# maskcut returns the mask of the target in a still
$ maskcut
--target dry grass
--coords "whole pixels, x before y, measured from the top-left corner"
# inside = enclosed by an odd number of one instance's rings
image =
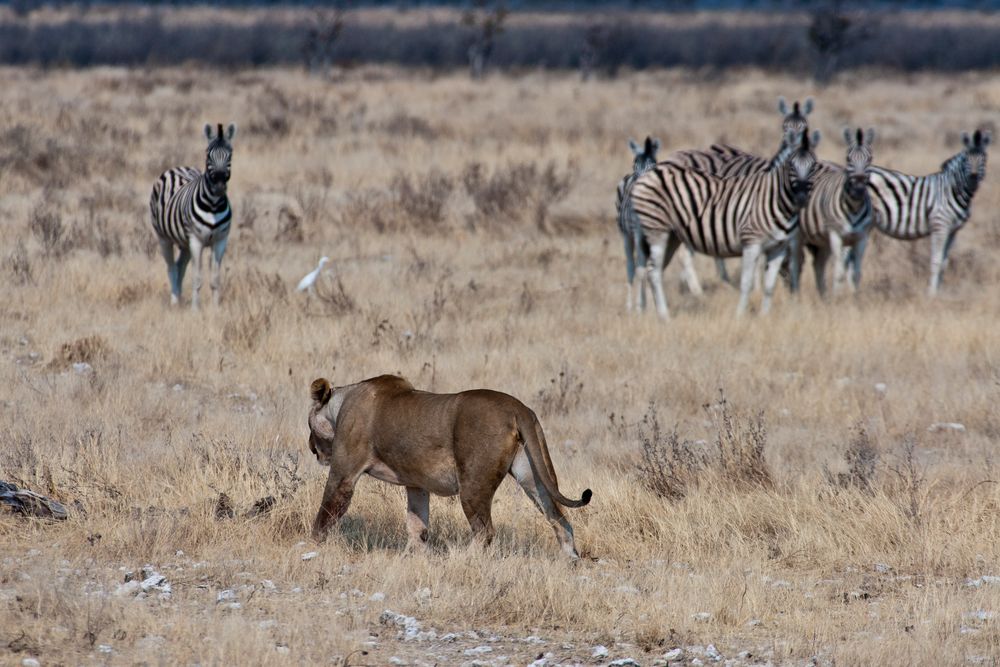
[[[0,210],[6,227],[0,290],[0,478],[55,496],[74,510],[70,521],[53,526],[0,514],[0,655],[4,662],[210,664],[438,662],[529,662],[542,652],[561,662],[591,662],[595,643],[648,665],[672,647],[714,644],[725,657],[793,664],[959,664],[987,662],[1000,653],[998,621],[968,613],[1000,609],[1000,561],[1000,491],[992,457],[1000,432],[1000,310],[996,178],[988,176],[938,302],[925,301],[927,246],[879,239],[868,253],[863,293],[821,304],[808,285],[797,301],[781,292],[772,317],[734,320],[735,291],[716,282],[708,260],[697,260],[708,294],[700,301],[680,292],[670,269],[673,322],[624,315],[624,265],[612,213],[615,183],[631,167],[624,140],[654,133],[668,149],[724,140],[769,153],[778,135],[775,99],[817,93],[801,82],[747,71],[707,83],[683,72],[658,72],[582,86],[575,77],[534,74],[473,84],[462,77],[423,77],[370,68],[338,75],[335,85],[294,71],[42,71],[0,70],[2,136],[18,138],[18,156],[0,150]],[[371,480],[363,482],[347,517],[322,548],[305,542],[325,476],[305,446],[308,385],[319,374],[343,383],[382,372],[401,372],[421,387],[444,392],[484,385],[518,395],[539,411],[565,492],[594,488],[592,506],[570,513],[585,560],[574,567],[560,559],[548,527],[514,484],[503,483],[494,506],[499,538],[485,553],[472,544],[455,500],[432,502],[431,554],[406,556],[402,491]],[[933,170],[1000,104],[1000,84],[992,76],[858,80],[817,94],[816,125],[827,135],[820,157],[841,160],[840,127],[849,123],[877,128],[877,162],[920,173]],[[232,186],[236,215],[219,309],[169,310],[166,272],[149,228],[146,200],[155,175],[172,163],[202,164],[202,123],[239,122]],[[474,163],[485,177],[525,163],[569,188],[539,227],[536,211],[496,208],[490,221],[460,184]],[[168,578],[171,598],[117,596],[114,589],[147,563]],[[424,630],[478,634],[408,643],[378,618],[386,608],[415,617]],[[312,299],[291,290],[322,253],[335,259]],[[392,207],[382,212],[351,204],[363,192],[375,192]],[[190,92],[210,83],[220,92],[192,109]],[[407,201],[435,219],[402,224]],[[398,132],[400,114],[420,120],[421,132]],[[927,431],[933,422],[962,422],[965,432]],[[216,518],[220,493],[231,499],[233,518]],[[654,476],[681,480],[678,492],[663,492]],[[274,508],[249,518],[254,503],[270,495]],[[287,120],[287,132],[267,132],[275,117]],[[494,650],[478,657],[463,652],[481,644]]]

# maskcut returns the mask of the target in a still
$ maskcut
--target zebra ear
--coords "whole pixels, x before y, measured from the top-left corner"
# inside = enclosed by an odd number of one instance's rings
[[[213,139],[213,129],[211,124],[206,124],[204,130],[205,136],[210,143]]]
[[[865,143],[870,146],[873,144],[875,136],[875,132],[873,128],[868,128],[865,137]]]
[[[967,132],[962,132],[961,137],[964,147],[968,149],[972,147],[972,142],[970,137]]]
[[[813,133],[811,142],[809,142],[809,149],[814,150],[819,145],[821,138],[821,134],[819,130],[815,130]],[[807,136],[807,133],[804,133],[803,137]]]
[[[629,141],[629,147],[633,154],[638,155],[642,155],[642,149],[634,140],[630,138]]]
[[[655,154],[659,149],[661,145],[659,138],[652,138],[651,145],[652,150],[652,154]]]
[[[812,97],[807,97],[804,103],[803,108],[803,115],[808,115],[813,111],[814,101]]]
[[[235,137],[237,129],[236,125],[231,122],[228,126],[225,137],[227,142],[231,142],[234,137]]]
[[[784,97],[780,95],[778,102],[778,111],[783,115],[788,115],[787,103]]]
[[[988,129],[981,132],[981,146],[985,149],[991,142],[991,133]]]
[[[851,131],[849,127],[845,127],[843,131],[844,139],[846,144],[850,147],[853,143],[851,135]]]

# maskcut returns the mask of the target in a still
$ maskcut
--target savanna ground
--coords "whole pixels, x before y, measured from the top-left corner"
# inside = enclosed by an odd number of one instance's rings
[[[876,127],[876,162],[917,173],[931,172],[1000,106],[1000,84],[992,74],[953,77],[850,74],[819,91],[800,80],[746,70],[725,75],[663,70],[583,83],[573,74],[494,75],[478,83],[456,76],[366,68],[316,78],[293,68],[234,72],[178,69],[0,70],[0,209],[3,237],[0,325],[0,477],[64,501],[72,517],[57,524],[0,515],[0,655],[6,664],[33,657],[44,664],[529,663],[600,663],[628,657],[646,666],[681,646],[680,664],[712,661],[708,645],[736,664],[994,664],[1000,652],[1000,493],[993,455],[1000,432],[1000,308],[996,177],[989,173],[957,244],[941,298],[925,300],[928,244],[874,239],[861,292],[820,302],[808,277],[797,300],[780,290],[771,317],[733,318],[737,293],[697,259],[707,294],[698,300],[680,290],[675,266],[667,270],[673,321],[625,314],[624,265],[612,212],[615,183],[632,163],[624,141],[653,133],[668,150],[724,141],[769,154],[779,141],[778,95],[817,98],[813,125],[825,133],[819,157],[842,161],[841,129],[846,123]],[[511,480],[501,486],[495,502],[496,542],[484,551],[471,542],[457,500],[432,500],[430,554],[406,555],[403,491],[370,479],[362,482],[347,517],[321,547],[307,539],[326,474],[306,449],[308,385],[318,375],[342,384],[385,372],[399,372],[422,388],[445,391],[485,386],[515,394],[538,412],[566,495],[593,488],[592,505],[569,513],[584,560],[564,562],[547,525]],[[146,201],[155,176],[173,164],[204,164],[204,122],[238,122],[231,193],[236,214],[225,264],[222,306],[170,309],[165,268],[150,228]],[[313,298],[292,291],[322,253],[334,258]],[[147,565],[167,578],[171,594],[122,585]],[[423,635],[380,620],[385,609],[415,618]],[[250,519],[245,513],[266,495],[276,498],[272,510]],[[965,430],[929,430],[937,422],[960,422]]]

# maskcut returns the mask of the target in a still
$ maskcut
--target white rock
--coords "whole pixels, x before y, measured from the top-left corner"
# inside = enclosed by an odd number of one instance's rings
[[[81,375],[89,373],[93,371],[92,367],[89,363],[83,362],[77,362],[72,365],[74,372]]]
[[[180,392],[184,390],[184,386],[182,384],[178,383],[174,385],[173,385],[172,389],[176,392]]]
[[[592,657],[597,658],[604,658],[609,655],[609,651],[607,647],[603,645],[595,646],[592,652]]]
[[[613,662],[608,663],[608,667],[641,667],[640,663],[631,658],[626,657],[612,661]]]
[[[878,573],[882,574],[886,574],[890,573],[894,570],[890,565],[883,563],[874,563],[873,569]]]
[[[131,580],[120,585],[115,589],[114,594],[117,596],[123,596],[134,595],[140,591],[141,585],[139,581]]]
[[[936,422],[927,428],[928,432],[948,432],[963,433],[967,430],[963,424],[955,422]]]
[[[701,659],[697,658],[693,658],[689,664],[693,667],[699,667],[703,665],[704,665],[704,663]]]
[[[712,619],[712,614],[708,612],[699,612],[692,615],[692,619],[701,622],[706,622]]]
[[[21,663],[22,667],[40,667],[40,663],[37,659],[29,657],[22,659]]]
[[[318,552],[313,551],[302,554],[301,560],[306,561],[312,560],[318,556]]]
[[[684,657],[684,652],[681,647],[677,647],[667,652],[663,655],[663,659],[670,661],[675,661],[680,660]]]
[[[972,620],[982,622],[992,620],[996,617],[996,613],[992,611],[981,610],[972,611],[963,613],[963,618],[967,620]]]
[[[881,396],[885,396],[887,392],[887,384],[880,382],[874,384],[874,388],[875,392]]]
[[[274,619],[264,619],[257,624],[260,629],[268,629],[277,626],[277,621]]]
[[[272,591],[276,590],[276,585],[270,580],[265,579],[260,583],[265,590]]]
[[[290,647],[283,645],[279,644],[275,647],[278,654],[286,655],[290,653]]]
[[[372,594],[369,598],[370,601],[375,602],[380,602],[385,600],[385,594],[381,592],[377,592]]]
[[[112,646],[102,644],[97,646],[97,650],[101,653],[109,654],[113,652]]]
[[[540,644],[544,643],[544,640],[538,636],[533,635],[525,637],[521,640],[525,643],[532,644]]]
[[[230,589],[226,589],[217,593],[217,603],[233,600],[236,598],[236,592]]]
[[[393,656],[389,658],[389,663],[393,665],[404,665],[408,664],[407,661],[397,656]]]
[[[430,588],[424,587],[425,588],[418,589],[415,593],[416,598],[422,603],[428,601],[432,596],[432,592]]]
[[[718,662],[722,661],[723,657],[716,648],[714,644],[710,644],[706,647],[705,652],[706,656],[713,662]]]
[[[464,655],[471,656],[476,655],[480,655],[492,652],[493,648],[489,646],[483,645],[480,646],[464,650]]]

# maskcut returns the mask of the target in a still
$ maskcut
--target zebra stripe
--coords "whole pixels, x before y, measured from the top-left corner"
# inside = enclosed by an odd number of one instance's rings
[[[891,237],[904,240],[913,240],[931,236],[931,244],[929,296],[936,295],[957,232],[969,219],[973,197],[985,175],[986,163],[986,150],[992,140],[989,132],[977,129],[971,137],[966,133],[962,135],[963,149],[943,163],[939,172],[919,177],[880,167],[872,167],[868,190],[873,211],[873,223],[883,233]],[[847,259],[848,264],[859,266],[864,248],[861,252],[852,252]]]
[[[682,243],[699,252],[717,257],[742,257],[741,295],[736,314],[742,314],[746,311],[756,258],[764,251],[768,260],[763,311],[769,310],[778,269],[787,251],[788,240],[797,227],[797,214],[807,200],[816,159],[813,150],[819,139],[818,132],[811,142],[808,134],[802,134],[798,142],[794,142],[794,133],[788,133],[781,150],[765,171],[725,178],[696,169],[683,168],[663,163],[639,177],[633,187],[631,200],[640,222],[641,233],[650,245],[651,280],[660,317],[667,318],[669,314],[662,287],[662,270]]]
[[[871,128],[866,134],[859,128],[853,138],[849,129],[845,129],[844,134],[847,150],[845,167],[827,162],[818,163],[809,200],[800,217],[800,233],[790,258],[793,285],[798,285],[803,259],[803,250],[808,249],[813,258],[813,266],[817,289],[821,295],[825,294],[825,268],[830,256],[834,258],[834,288],[838,288],[842,282],[844,274],[841,258],[844,247],[862,248],[867,242],[867,235],[872,220],[870,200],[867,189],[871,169],[874,132]],[[860,282],[860,261],[851,273],[855,290]]]
[[[626,259],[627,289],[626,309],[631,310],[633,306],[633,288],[635,272],[636,251],[635,243],[638,220],[632,207],[629,196],[635,180],[641,175],[657,164],[656,155],[661,142],[657,139],[648,136],[642,146],[630,139],[629,146],[634,156],[632,173],[625,175],[618,183],[616,194],[616,220],[623,240]],[[681,256],[682,276],[692,294],[701,296],[702,290],[698,278],[693,266],[693,259],[690,252],[685,249],[685,254]],[[635,301],[638,308],[643,311],[645,307],[645,291],[640,289]],[[641,250],[642,256],[648,256],[648,246]]]
[[[192,296],[192,308],[198,309],[201,284],[201,256],[205,247],[210,246],[211,287],[215,304],[219,303],[220,267],[225,251],[232,219],[232,211],[227,195],[227,185],[231,175],[232,141],[236,131],[235,125],[230,124],[225,134],[221,123],[214,132],[210,125],[205,125],[205,136],[209,143],[206,150],[206,168],[204,173],[192,167],[177,167],[165,171],[154,184],[150,200],[152,226],[158,237],[162,254],[167,264],[172,304],[179,303],[183,278],[188,261],[194,256],[195,272]],[[179,250],[178,256],[173,255],[175,245]]]

